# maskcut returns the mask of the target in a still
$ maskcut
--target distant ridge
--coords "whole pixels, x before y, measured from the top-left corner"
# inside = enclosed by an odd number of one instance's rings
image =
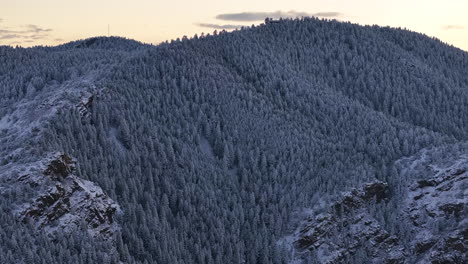
[[[384,256],[403,252],[388,259],[394,263],[429,263],[434,251],[438,260],[453,259],[452,263],[465,263],[457,252],[466,252],[466,246],[460,242],[466,198],[463,194],[468,168],[468,53],[423,35],[411,31],[303,17],[246,28],[229,33],[224,31],[198,37],[178,39],[155,46],[117,37],[99,37],[76,41],[56,47],[18,48],[0,47],[0,213],[0,263],[35,263],[35,259],[47,263],[255,263],[260,264],[313,263],[336,259],[335,263],[382,263]],[[307,219],[328,208],[341,192],[348,192],[341,201],[358,213],[343,219],[344,206],[331,211],[329,221]],[[305,220],[306,243],[300,243],[310,254],[294,260],[294,230]],[[403,221],[399,212],[416,207],[417,229]],[[360,237],[356,239],[334,235],[341,229],[351,231],[340,233]],[[455,199],[431,199],[430,190],[434,194]],[[412,240],[418,230],[428,230],[416,240]],[[433,201],[438,208],[423,209]],[[350,249],[338,256],[335,249]],[[448,243],[434,243],[440,236]],[[359,221],[359,213],[371,221]],[[355,219],[363,225],[349,226]],[[421,254],[411,254],[413,245]],[[422,185],[413,190],[411,183]],[[399,261],[409,255],[412,259]]]
[[[60,49],[70,49],[74,48],[83,49],[100,49],[118,51],[116,50],[126,51],[130,51],[142,48],[146,45],[138,41],[121,37],[117,37],[111,36],[112,37],[107,37],[101,36],[103,37],[92,37],[87,39],[74,41],[64,44],[60,45],[55,48]]]

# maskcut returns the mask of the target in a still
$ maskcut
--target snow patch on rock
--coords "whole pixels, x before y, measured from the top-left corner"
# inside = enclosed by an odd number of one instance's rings
[[[106,239],[112,239],[114,233],[119,227],[114,219],[121,210],[118,205],[104,193],[102,189],[92,182],[81,179],[74,174],[75,161],[64,153],[44,153],[37,149],[43,139],[43,132],[50,122],[54,118],[61,112],[77,110],[83,118],[89,116],[94,99],[103,89],[98,89],[94,84],[99,72],[93,72],[87,75],[71,79],[63,83],[53,83],[43,88],[40,93],[35,93],[7,108],[0,120],[0,139],[7,144],[0,145],[0,191],[4,192],[28,187],[28,196],[34,196],[29,202],[15,200],[11,206],[16,207],[15,214],[22,220],[30,223],[39,230],[44,231],[53,236],[59,232],[70,232],[78,230],[85,230],[95,237]]]
[[[294,233],[282,239],[280,244],[290,243],[292,245],[293,263],[361,263],[365,260],[370,263],[467,263],[468,219],[466,221],[468,196],[468,155],[464,154],[464,148],[460,145],[449,155],[446,149],[424,150],[417,155],[399,160],[397,164],[400,168],[400,179],[392,189],[385,183],[377,181],[345,193],[335,202],[331,204],[325,213],[308,217]],[[389,202],[392,198],[399,203],[394,213],[398,215],[397,219],[405,225],[397,232],[385,229],[390,226],[384,226],[375,216],[376,205]]]
[[[43,230],[52,236],[59,232],[70,232],[78,230],[80,228],[85,228],[92,236],[107,239],[112,239],[114,232],[119,228],[115,221],[115,216],[121,211],[119,206],[104,193],[102,189],[91,182],[79,178],[73,174],[75,161],[63,153],[53,153],[35,166],[41,170],[23,175],[16,180],[24,183],[41,186],[42,190],[38,192],[38,196],[29,203],[20,206],[17,212],[18,216],[25,222],[30,222],[38,229]]]

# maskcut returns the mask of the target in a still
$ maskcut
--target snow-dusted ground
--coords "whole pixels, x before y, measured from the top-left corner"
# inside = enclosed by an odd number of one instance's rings
[[[9,129],[11,125],[11,121],[9,120],[8,116],[6,116],[0,119],[0,130],[4,130],[4,129],[8,130]]]
[[[328,214],[315,216],[319,211],[323,211],[324,203],[295,216],[300,219],[298,228],[295,224],[290,234],[279,240],[277,245],[287,248],[294,258],[290,263],[294,264],[307,263],[312,259],[318,263],[341,263],[347,259],[352,258],[356,261],[357,252],[366,251],[376,263],[387,263],[390,257],[396,263],[466,263],[466,240],[463,234],[468,228],[468,221],[466,217],[466,207],[468,200],[468,144],[460,143],[438,148],[424,149],[412,157],[406,157],[396,162],[398,167],[400,180],[393,181],[399,186],[394,186],[393,197],[388,198],[398,200],[398,207],[394,211],[398,216],[396,221],[403,223],[393,223],[403,229],[403,233],[396,233],[396,237],[391,236],[377,220],[367,211],[373,211],[372,207],[359,201],[359,192],[354,191],[346,193],[337,203],[350,204],[354,208],[352,213],[346,213],[344,217],[339,217],[334,210],[336,203],[327,202],[329,207]],[[345,233],[336,231],[343,225],[348,226]],[[364,236],[365,240],[358,240]],[[342,241],[352,238],[347,242]],[[385,254],[389,255],[382,259]]]
[[[96,72],[91,74],[70,80],[61,84],[56,83],[45,87],[42,91],[31,94],[14,105],[8,108],[5,115],[0,119],[0,141],[5,142],[0,149],[0,153],[3,160],[0,166],[0,191],[14,190],[26,186],[31,189],[30,194],[33,198],[28,201],[19,201],[11,206],[17,207],[13,211],[20,218],[26,221],[32,221],[33,225],[51,235],[59,231],[69,232],[78,228],[83,220],[87,223],[89,232],[94,236],[111,237],[113,230],[118,228],[112,219],[113,215],[120,210],[118,205],[103,193],[101,188],[93,183],[79,178],[71,173],[64,178],[59,174],[46,175],[55,162],[61,166],[68,166],[59,159],[65,154],[55,153],[41,153],[36,148],[43,138],[42,132],[51,120],[59,113],[63,111],[79,111],[84,119],[94,96],[101,90],[95,86],[94,82],[98,75]]]
[[[22,100],[8,109],[9,113],[2,117],[0,121],[0,131],[3,130],[3,134],[0,135],[0,139],[6,140],[9,144],[3,144],[0,153],[2,157],[7,157],[15,154],[15,161],[33,159],[32,155],[23,151],[28,151],[25,145],[30,149],[40,141],[43,127],[59,112],[70,110],[78,104],[83,96],[96,92],[97,89],[93,83],[96,74],[90,74],[90,75],[71,80],[61,84],[55,84],[44,87],[43,91],[34,94]]]
[[[120,140],[118,138],[118,132],[117,128],[111,128],[109,134],[110,135],[110,139],[114,144],[117,151],[121,154],[125,153],[126,150],[124,146]]]
[[[215,157],[213,149],[211,145],[207,139],[203,137],[201,138],[200,139],[200,148],[203,153],[209,158],[214,159]]]

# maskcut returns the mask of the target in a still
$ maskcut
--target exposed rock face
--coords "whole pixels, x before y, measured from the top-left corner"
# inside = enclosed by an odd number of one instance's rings
[[[72,173],[75,168],[75,163],[72,158],[65,154],[59,154],[55,159],[51,160],[47,166],[47,168],[44,172],[45,175],[49,176],[53,179],[56,180],[60,180],[68,176]]]
[[[50,186],[45,191],[36,198],[19,213],[22,219],[33,223],[38,229],[42,229],[51,234],[58,232],[70,232],[82,228],[87,229],[89,233],[95,237],[107,239],[112,238],[113,233],[118,227],[114,220],[116,213],[120,210],[118,205],[103,192],[101,188],[90,182],[79,178],[73,174],[75,162],[68,155],[61,153],[56,153],[44,161],[42,166],[44,169],[41,174],[29,174],[19,178],[20,181],[34,183],[41,182],[41,186]],[[44,179],[36,179],[41,176]]]
[[[294,245],[298,252],[299,262],[307,263],[311,259],[318,263],[355,263],[359,259],[366,259],[367,263],[431,263],[435,264],[450,263],[468,263],[466,255],[467,248],[468,226],[466,207],[467,201],[468,171],[465,166],[468,162],[464,163],[457,162],[451,167],[436,172],[434,177],[416,181],[404,189],[405,197],[399,198],[403,203],[398,214],[398,220],[409,223],[405,230],[408,234],[391,235],[373,216],[374,205],[393,198],[390,194],[387,184],[380,182],[367,184],[361,188],[350,191],[332,205],[328,212],[307,220],[295,235]]]
[[[89,112],[92,106],[94,99],[94,95],[93,95],[89,93],[85,93],[87,94],[83,95],[80,102],[77,106],[81,116],[84,117],[88,117],[90,113]]]
[[[29,94],[23,99],[12,105],[10,110],[0,118],[0,137],[2,141],[0,149],[0,193],[15,193],[24,192],[20,196],[12,199],[11,204],[12,212],[21,220],[29,222],[41,232],[45,232],[54,240],[55,233],[70,232],[77,230],[87,232],[97,238],[101,238],[106,240],[113,239],[113,234],[119,227],[115,220],[116,216],[120,210],[118,205],[113,201],[94,183],[81,179],[74,174],[75,161],[64,153],[45,153],[37,147],[43,145],[45,132],[58,114],[72,110],[78,110],[83,118],[89,117],[93,103],[106,88],[97,88],[94,83],[99,73],[97,69],[81,76],[71,76],[70,80],[61,83],[55,82],[48,84],[39,92]]]
[[[467,263],[466,252],[467,251],[468,225],[466,218],[467,214],[466,210],[467,198],[466,192],[468,185],[468,173],[464,166],[457,166],[448,169],[440,173],[434,178],[419,180],[410,187],[407,202],[407,214],[413,225],[414,246],[412,250],[421,257],[420,263]]]
[[[404,255],[403,249],[396,237],[391,235],[381,227],[377,221],[370,215],[368,209],[371,203],[381,202],[388,197],[389,192],[387,184],[382,182],[376,182],[365,185],[363,188],[353,190],[343,196],[343,198],[333,204],[331,208],[326,214],[322,214],[313,219],[309,219],[307,224],[300,230],[298,238],[294,244],[302,252],[306,254],[310,251],[314,252],[314,257],[318,259],[322,263],[343,263],[351,257],[356,254],[358,250],[363,249],[368,256],[370,256],[374,263],[398,263],[402,262]]]

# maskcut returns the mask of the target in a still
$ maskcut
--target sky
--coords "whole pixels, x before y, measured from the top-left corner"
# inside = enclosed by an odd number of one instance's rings
[[[468,0],[286,0],[164,0],[0,0],[0,45],[28,46],[41,45],[57,45],[74,40],[97,36],[120,36],[154,44],[184,36],[211,32],[222,29],[230,30],[243,25],[260,24],[266,16],[280,17],[315,16],[352,22],[364,25],[379,25],[405,28],[431,36],[462,49],[468,52]]]

